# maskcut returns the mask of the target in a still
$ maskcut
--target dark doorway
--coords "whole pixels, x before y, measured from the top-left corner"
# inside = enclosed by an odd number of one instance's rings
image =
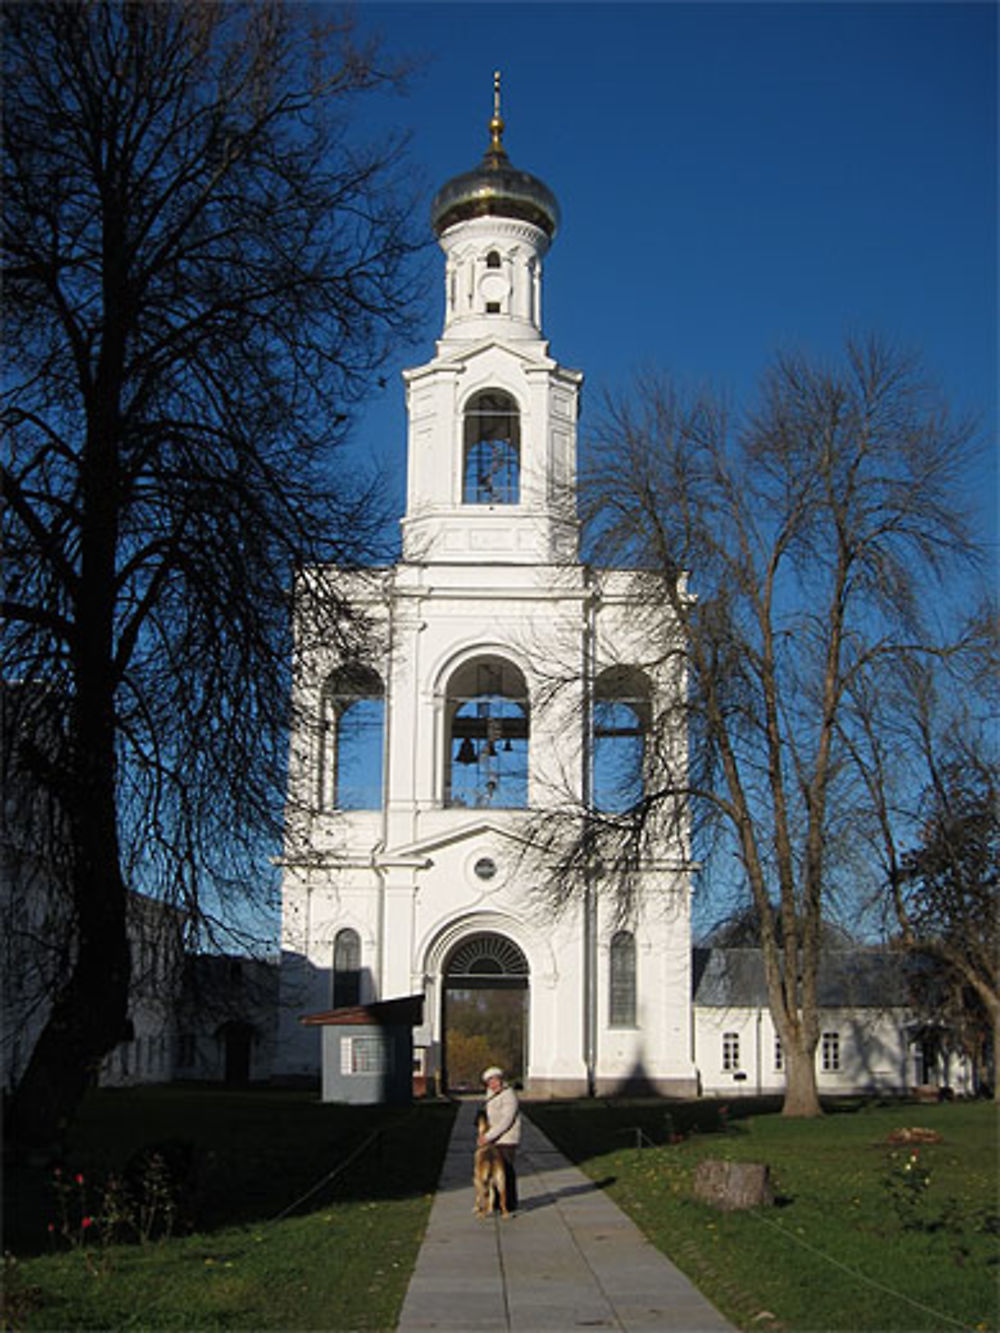
[[[444,1079],[447,1090],[455,1092],[479,1091],[482,1068],[495,1063],[503,1068],[510,1082],[523,1080],[527,1067],[527,1022],[529,989],[528,964],[519,948],[504,936],[485,932],[462,942],[451,951],[445,966],[443,1016],[444,1046]]]
[[[225,1080],[227,1084],[244,1085],[250,1082],[250,1066],[253,1029],[249,1024],[237,1022],[229,1022],[220,1030],[224,1042]]]

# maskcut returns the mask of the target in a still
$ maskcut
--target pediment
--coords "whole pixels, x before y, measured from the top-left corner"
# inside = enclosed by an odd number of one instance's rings
[[[535,342],[523,346],[497,338],[490,338],[452,348],[445,344],[439,344],[433,365],[471,365],[493,353],[498,353],[505,357],[523,364],[539,366],[552,370],[557,364],[548,354],[548,342]]]
[[[545,371],[559,370],[558,363],[548,355],[546,342],[532,342],[523,346],[496,338],[490,338],[471,343],[462,343],[457,345],[439,344],[435,358],[431,362],[403,371],[403,378],[407,383],[437,372],[446,371],[463,373],[490,357],[498,355],[525,368],[536,368]]]
[[[385,863],[404,861],[408,863],[429,858],[445,849],[487,837],[526,844],[526,839],[499,820],[475,818],[410,843],[385,849],[378,859]]]

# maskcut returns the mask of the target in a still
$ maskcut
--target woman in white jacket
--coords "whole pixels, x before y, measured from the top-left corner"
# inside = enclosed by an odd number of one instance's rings
[[[504,1160],[507,1182],[507,1202],[511,1212],[518,1207],[515,1162],[516,1150],[521,1138],[521,1117],[518,1099],[515,1090],[503,1082],[503,1071],[498,1067],[492,1066],[483,1071],[481,1078],[488,1091],[484,1105],[488,1123],[487,1132],[479,1135],[477,1145],[496,1144]]]

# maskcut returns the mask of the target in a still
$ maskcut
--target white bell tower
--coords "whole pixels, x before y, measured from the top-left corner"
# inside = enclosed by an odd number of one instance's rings
[[[682,686],[674,664],[647,641],[627,571],[594,569],[579,561],[575,489],[580,372],[563,368],[550,356],[541,321],[543,263],[558,226],[559,208],[547,185],[508,161],[496,75],[489,145],[477,168],[448,180],[433,200],[430,219],[445,257],[444,321],[432,360],[404,373],[408,414],[408,485],[401,559],[392,569],[301,572],[298,593],[294,716],[284,857],[281,1062],[288,1076],[308,1076],[318,1065],[317,1031],[298,1022],[303,1013],[333,1025],[373,1004],[422,999],[423,1020],[414,1032],[417,1085],[473,1089],[485,1064],[500,1064],[536,1097],[650,1086],[677,1093],[695,1089],[690,1043],[689,873],[686,840],[674,830],[663,838],[643,874],[635,919],[625,928],[595,883],[556,915],[539,889],[548,871],[534,859],[537,829],[549,810],[624,809],[610,779],[624,774],[630,802],[640,794],[653,721]],[[316,633],[308,608],[328,578],[340,596],[347,586],[372,631],[364,660],[350,659]],[[324,1069],[350,1097],[360,1048],[344,1035],[337,1060],[324,1051]],[[365,1070],[382,1056],[364,1046]],[[687,740],[677,732],[680,763]]]
[[[539,179],[512,166],[504,149],[498,74],[494,76],[494,114],[489,123],[491,142],[479,166],[448,181],[432,201],[432,223],[446,257],[444,326],[433,361],[405,373],[409,422],[407,511],[403,521],[403,554],[406,561],[470,562],[489,558],[503,562],[553,564],[576,560],[577,534],[574,499],[577,408],[582,374],[562,368],[550,358],[541,327],[542,263],[560,221],[555,197]]]

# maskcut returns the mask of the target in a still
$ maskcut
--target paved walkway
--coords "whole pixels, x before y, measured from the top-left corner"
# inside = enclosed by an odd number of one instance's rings
[[[519,1213],[507,1221],[473,1217],[472,1160],[476,1103],[468,1100],[460,1105],[426,1233],[397,1327],[399,1333],[413,1333],[417,1330],[515,1330],[523,1332],[593,1328],[722,1332],[732,1328],[681,1272],[643,1237],[640,1231],[599,1188],[555,1150],[550,1141],[525,1116],[518,1158]]]

